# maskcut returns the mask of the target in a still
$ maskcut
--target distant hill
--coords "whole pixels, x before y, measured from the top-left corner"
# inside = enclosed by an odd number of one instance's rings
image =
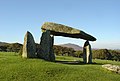
[[[9,44],[5,42],[0,42],[0,46],[3,46]]]
[[[22,48],[22,44],[18,43],[12,43],[0,42],[0,51],[9,52],[20,52],[18,51]]]
[[[58,45],[64,47],[73,48],[75,51],[82,50],[84,49],[80,46],[75,44],[67,43],[69,44],[64,44]]]

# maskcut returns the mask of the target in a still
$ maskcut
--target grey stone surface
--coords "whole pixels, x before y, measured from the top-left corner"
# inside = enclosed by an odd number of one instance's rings
[[[40,48],[38,53],[38,57],[44,59],[48,61],[55,61],[55,56],[53,52],[53,46],[54,36],[53,38],[50,34],[50,31],[46,30],[48,31],[43,32],[42,35],[40,45],[41,48]]]
[[[84,63],[92,63],[92,57],[91,44],[90,46],[89,41],[86,41],[83,48],[83,59]]]
[[[42,58],[49,61],[54,61],[55,59],[55,57],[53,51],[53,47],[54,37],[51,37],[51,35],[57,36],[61,36],[75,38],[80,38],[86,40],[87,40],[84,45],[83,54],[84,52],[83,59],[84,63],[92,63],[92,57],[91,44],[90,46],[89,41],[96,41],[96,38],[80,30],[67,26],[60,24],[49,22],[45,22],[42,26],[41,28],[43,32],[41,39],[39,52],[38,53],[38,57]]]
[[[41,29],[44,30],[42,31],[49,30],[52,32],[50,33],[56,36],[61,36],[75,38],[80,38],[86,40],[92,41],[96,41],[96,38],[80,30],[67,26],[60,24],[50,22],[46,22],[42,25]]]
[[[23,50],[22,57],[27,58],[32,58],[36,57],[35,52],[36,52],[36,48],[34,39],[31,33],[27,31],[27,32],[24,38]]]
[[[119,75],[120,73],[120,66],[116,65],[108,64],[104,64],[106,65],[102,65],[102,67],[114,72],[118,73]]]

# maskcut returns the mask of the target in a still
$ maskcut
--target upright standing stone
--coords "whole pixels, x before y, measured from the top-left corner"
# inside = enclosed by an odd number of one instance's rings
[[[54,35],[50,35],[51,39],[51,41],[50,46],[51,44],[50,49],[50,61],[55,61],[55,57],[53,48],[54,42]]]
[[[24,38],[23,50],[22,57],[28,58],[32,58],[36,57],[35,52],[36,54],[36,47],[34,39],[31,33],[27,31],[27,32]]]
[[[90,46],[89,41],[86,41],[83,48],[83,59],[84,63],[92,63],[92,57],[91,44]]]
[[[53,52],[53,43],[54,39],[53,36],[51,37],[50,31],[46,30],[46,31],[42,33],[42,35],[40,45],[40,49],[38,53],[38,57],[49,61],[55,61],[55,56]]]

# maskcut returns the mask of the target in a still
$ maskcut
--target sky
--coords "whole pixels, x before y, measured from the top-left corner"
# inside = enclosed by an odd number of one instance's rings
[[[120,31],[120,0],[0,0],[0,41],[5,42],[13,43],[16,42],[23,43],[25,34],[28,31],[30,31],[34,37],[34,39],[36,43],[40,43],[40,38],[42,33],[41,31],[41,27],[44,22],[53,22],[66,25],[83,31],[97,38],[97,41],[93,42],[89,42],[91,43],[92,48],[99,48],[116,49],[120,49],[120,35],[119,37]],[[71,43],[76,44],[83,47],[85,40],[81,39],[68,38],[59,36],[60,37],[56,36],[55,35],[54,44],[60,44]]]

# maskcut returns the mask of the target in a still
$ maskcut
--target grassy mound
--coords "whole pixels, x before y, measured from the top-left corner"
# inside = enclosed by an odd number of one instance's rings
[[[57,56],[56,58],[56,62],[49,62],[39,59],[24,59],[19,56],[15,53],[10,53],[0,52],[0,81],[120,81],[120,75],[117,74],[106,70],[107,69],[102,68],[101,65],[104,64],[108,63],[120,65],[120,62],[116,62],[104,60],[105,61],[99,60],[92,60],[97,63],[91,64],[84,64],[82,63],[82,59],[78,58],[69,57]]]

